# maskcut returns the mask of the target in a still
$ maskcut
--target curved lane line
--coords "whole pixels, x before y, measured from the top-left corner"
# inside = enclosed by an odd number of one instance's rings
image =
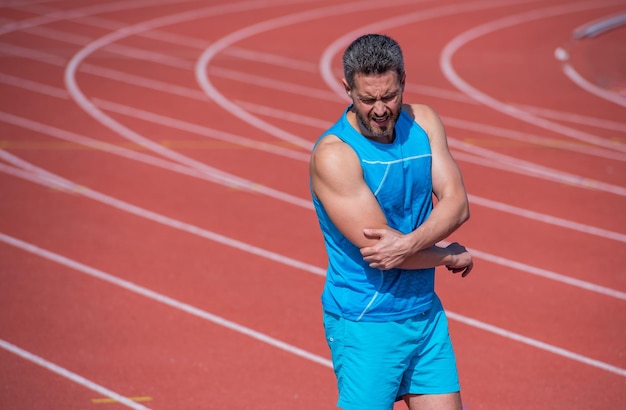
[[[76,73],[80,64],[92,53],[103,47],[121,39],[163,26],[170,25],[207,17],[239,12],[248,12],[252,9],[270,7],[265,2],[253,1],[244,1],[230,4],[191,10],[158,18],[148,21],[128,26],[108,34],[90,43],[73,56],[66,68],[64,76],[67,90],[76,103],[89,115],[105,126],[121,136],[169,159],[206,173],[226,178],[233,177],[220,170],[160,145],[128,128],[107,115],[94,105],[82,92],[76,81]]]
[[[207,230],[143,208],[72,182],[64,178],[46,171],[16,157],[0,149],[0,158],[33,174],[41,179],[41,184],[50,185],[54,188],[81,195],[120,210],[200,237],[252,254],[321,276],[326,275],[323,269],[271,251]],[[0,163],[0,172],[9,173],[16,176],[23,177],[7,166]]]
[[[223,179],[200,172],[196,170],[177,163],[100,141],[95,139],[21,117],[6,113],[0,112],[0,121],[50,136],[51,137],[78,144],[164,169],[225,186],[231,187],[254,193],[259,193],[307,209],[314,209],[310,199],[301,198],[279,191],[270,191],[259,184],[248,180],[243,180]],[[584,233],[622,242],[626,242],[626,234],[621,233],[552,216],[470,194],[470,202],[474,204],[514,215]],[[460,160],[510,172],[514,172],[511,167],[490,162],[486,164],[483,158],[460,152],[455,154]],[[158,120],[160,124],[172,127],[177,126]],[[180,127],[186,131],[194,132],[185,126]],[[143,116],[138,117],[149,120]],[[243,137],[233,136],[239,138]]]
[[[574,30],[573,37],[576,40],[596,37],[610,30],[626,25],[626,12],[622,12],[597,19]]]
[[[55,127],[0,111],[0,120],[7,123],[53,137],[124,157],[132,160],[145,163],[185,175],[206,180],[226,187],[240,189],[247,192],[260,194],[301,207],[313,209],[310,199],[306,199],[262,185],[253,181],[237,177],[231,174],[224,175],[204,172],[178,163],[111,144]]]
[[[626,374],[623,369],[616,368],[612,366],[609,366],[603,369],[615,372],[615,370],[619,371],[620,376]],[[498,333],[498,328],[492,327],[486,327],[482,326],[483,329],[494,333]],[[563,355],[564,352],[568,352],[562,349],[559,349],[552,352],[554,353]],[[578,355],[572,356],[565,356],[574,360],[578,360],[582,357]],[[602,362],[592,361],[587,362],[587,364],[594,365]],[[534,347],[543,348],[550,345],[539,344]],[[472,321],[474,326],[483,324],[482,322]],[[528,342],[527,338],[517,340],[524,343]],[[500,334],[506,337],[510,337],[513,333],[506,334]],[[469,319],[459,316],[458,315],[457,320],[462,319]],[[4,241],[4,234],[2,237]]]
[[[626,108],[626,98],[617,93],[601,88],[590,82],[583,77],[568,63],[564,63],[563,68],[564,74],[573,82],[581,88],[593,95]]]
[[[4,165],[0,163],[0,171],[22,178],[68,192],[75,193],[134,215],[228,246],[311,273],[321,276],[325,276],[325,269],[311,265],[277,253],[192,225],[140,207],[80,185],[40,168],[5,151],[0,149],[0,158],[13,166]],[[626,292],[623,292],[573,278],[485,252],[472,249],[473,252],[491,262],[523,272],[609,296],[622,300],[626,300]]]
[[[342,84],[336,77],[332,68],[332,61],[336,55],[343,51],[357,36],[370,32],[378,32],[422,21],[445,17],[458,14],[502,7],[509,7],[516,4],[520,4],[531,3],[540,0],[512,0],[505,2],[498,0],[493,0],[489,1],[481,1],[465,2],[458,4],[447,5],[425,10],[421,10],[411,13],[407,13],[363,26],[355,30],[348,32],[335,40],[325,49],[319,62],[319,69],[324,80],[329,88],[345,101],[350,101],[346,95]]]
[[[444,47],[440,57],[440,65],[443,73],[448,80],[460,90],[476,100],[495,110],[515,118],[554,132],[560,133],[571,138],[624,152],[626,152],[626,145],[606,139],[556,123],[534,115],[515,106],[501,102],[472,86],[462,79],[453,67],[452,58],[456,52],[471,41],[488,34],[492,34],[499,30],[542,19],[588,10],[623,4],[623,0],[608,2],[582,2],[544,8],[509,16],[477,26],[457,36]]]
[[[496,8],[511,5],[510,1],[505,4],[500,1],[480,1],[461,5],[447,6],[405,15],[375,23],[350,32],[344,35],[327,47],[320,60],[320,71],[328,86],[343,99],[347,99],[343,87],[335,77],[332,68],[332,61],[335,55],[341,51],[356,35],[364,32],[381,30],[421,20],[440,17],[461,12],[475,11],[487,8]],[[474,154],[482,156],[491,161],[501,162],[515,167],[519,167],[535,176],[543,176],[550,180],[582,187],[600,190],[626,197],[626,188],[619,186],[598,181],[578,175],[555,170],[526,161],[521,160],[467,144],[449,137],[449,143],[458,149],[468,151]],[[518,3],[528,3],[528,1],[521,1]],[[510,18],[505,18],[507,24]]]
[[[35,17],[12,23],[0,27],[0,35],[48,24],[64,20],[70,20],[93,15],[147,7],[154,7],[159,5],[175,3],[190,2],[194,0],[136,0],[132,1],[124,0],[116,2],[90,6],[74,9],[70,11],[59,11],[44,15]]]
[[[508,167],[524,169],[531,175],[543,177],[548,180],[573,186],[597,190],[621,196],[626,196],[626,187],[624,187],[588,178],[584,176],[558,170],[528,161],[519,159],[508,155],[502,154],[471,144],[452,138],[448,138],[448,142],[451,147],[482,157],[486,159],[504,164]]]
[[[279,28],[331,16],[353,13],[355,6],[360,10],[380,7],[380,0],[369,0],[331,6],[299,12],[253,24],[231,33],[216,41],[203,52],[197,62],[195,72],[197,82],[208,97],[212,99],[225,110],[247,123],[280,139],[309,150],[313,148],[313,142],[288,132],[253,115],[231,101],[218,91],[209,79],[208,72],[208,67],[213,58],[221,51],[246,38]],[[386,5],[396,4],[413,3],[409,0],[393,1],[387,0]]]
[[[623,192],[622,188],[618,187],[578,175],[566,174],[536,165],[530,162],[524,162],[522,167],[519,161],[506,159],[501,156],[494,159],[512,163],[513,168],[510,171],[558,182],[563,183],[573,184],[580,187],[590,189],[599,189],[611,192]],[[620,159],[625,155],[622,153],[612,152],[596,148],[591,148],[587,153],[616,159]],[[514,132],[508,131],[508,132],[496,134],[502,137],[512,138],[519,137]],[[481,154],[490,158],[496,156],[492,151],[482,149]],[[179,89],[173,90],[169,88],[165,88],[168,92],[183,93],[185,92]],[[459,143],[459,145],[475,151],[475,148],[467,144]],[[492,132],[491,128],[483,125],[482,132]],[[147,82],[143,80],[142,86],[147,86],[156,87],[157,84],[143,84]],[[579,151],[578,147],[568,147],[574,151]],[[488,161],[489,166],[495,166],[495,163]],[[464,123],[463,129],[467,127],[467,122]],[[84,69],[90,68],[86,63]],[[97,75],[101,75],[105,73],[98,72]],[[94,69],[87,70],[93,73]],[[459,119],[456,123],[462,123]],[[212,171],[218,172],[218,170],[212,169]],[[452,138],[450,142],[455,142]],[[204,94],[200,94],[205,98]],[[163,89],[163,87],[156,88]]]

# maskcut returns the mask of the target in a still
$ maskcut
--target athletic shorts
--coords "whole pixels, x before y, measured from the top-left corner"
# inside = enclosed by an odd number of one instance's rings
[[[329,313],[324,313],[324,325],[328,344],[330,348],[339,391],[338,407],[347,410],[357,409],[362,410],[390,410],[396,401],[406,394],[442,394],[458,392],[460,388],[455,357],[448,331],[448,322],[439,299],[435,295],[431,310],[408,319],[390,322],[354,322]]]

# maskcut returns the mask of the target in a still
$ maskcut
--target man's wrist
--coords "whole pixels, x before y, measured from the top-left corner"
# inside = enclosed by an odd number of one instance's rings
[[[421,236],[418,230],[409,233],[405,235],[407,238],[410,244],[408,248],[410,252],[410,254],[414,254],[425,249],[429,248],[429,246],[424,246],[424,244],[420,241],[421,237]]]

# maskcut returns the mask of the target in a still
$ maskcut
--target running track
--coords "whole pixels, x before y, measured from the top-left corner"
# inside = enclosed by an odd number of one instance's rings
[[[337,118],[346,103],[339,86],[341,51],[356,35],[372,31],[389,33],[403,44],[409,74],[405,100],[427,102],[441,114],[470,195],[473,218],[450,239],[469,245],[476,257],[475,271],[465,280],[441,270],[437,289],[448,309],[466,409],[616,409],[626,401],[626,108],[626,5],[623,0],[527,0],[355,1],[313,0],[227,1],[119,0],[81,2],[76,0],[0,1],[0,407],[4,409],[332,409],[337,396],[322,329],[319,297],[326,258],[308,192],[307,159],[312,144],[322,130]]]

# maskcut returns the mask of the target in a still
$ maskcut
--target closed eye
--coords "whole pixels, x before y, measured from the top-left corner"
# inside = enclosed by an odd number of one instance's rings
[[[383,96],[379,99],[384,103],[386,103],[393,102],[398,96],[397,92],[392,94]],[[363,104],[367,105],[371,105],[375,104],[378,99],[374,98],[366,97],[359,97],[359,99]]]

